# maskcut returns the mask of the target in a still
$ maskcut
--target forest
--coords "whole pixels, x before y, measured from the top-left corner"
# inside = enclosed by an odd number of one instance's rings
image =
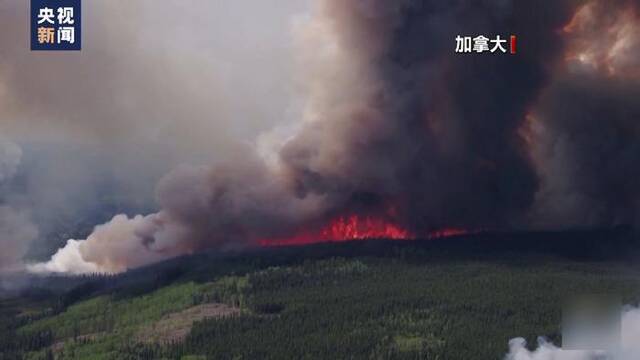
[[[232,254],[207,253],[179,258],[115,276],[94,275],[70,278],[55,277],[36,279],[18,294],[5,295],[0,302],[0,359],[472,359],[503,359],[510,339],[524,336],[532,345],[540,335],[559,345],[562,299],[577,294],[616,294],[627,304],[637,304],[640,299],[640,267],[636,262],[639,247],[636,234],[625,228],[599,230],[546,233],[477,234],[437,240],[409,241],[374,240],[264,249]]]

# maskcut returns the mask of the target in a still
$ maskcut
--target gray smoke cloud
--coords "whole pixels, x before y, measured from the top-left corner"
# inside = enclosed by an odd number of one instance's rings
[[[38,235],[37,227],[31,222],[30,214],[11,198],[6,188],[8,183],[16,174],[22,158],[22,151],[19,146],[7,140],[0,138],[0,247],[2,250],[0,253],[0,273],[8,271],[14,271],[19,270],[22,266],[22,259],[27,252],[30,244]]]
[[[37,237],[38,233],[37,227],[32,223],[27,212],[18,210],[8,206],[0,206],[0,245],[3,249],[0,255],[0,272],[5,271],[17,270],[21,268],[22,260],[28,249],[31,242]]]
[[[420,236],[438,228],[491,229],[497,230],[529,227],[564,219],[564,224],[606,225],[636,220],[637,197],[633,184],[638,159],[635,120],[635,66],[637,18],[629,15],[638,3],[634,1],[599,2],[556,1],[542,6],[532,2],[459,0],[445,3],[423,0],[384,1],[380,0],[354,1],[318,0],[312,15],[295,23],[299,79],[305,100],[300,122],[260,136],[256,146],[240,147],[222,166],[180,166],[161,180],[155,194],[160,210],[147,216],[118,215],[83,240],[71,240],[47,262],[30,266],[34,272],[119,272],[160,260],[205,249],[225,250],[253,246],[260,240],[290,235],[298,229],[318,227],[337,215],[355,213],[380,217],[399,225]],[[515,56],[504,54],[461,55],[454,52],[455,36],[479,34],[489,36],[517,34],[522,45]],[[587,41],[597,29],[613,39]]]
[[[168,0],[161,3],[147,0],[133,2],[118,0],[93,2],[86,6],[82,51],[57,53],[31,52],[25,43],[29,38],[28,27],[23,26],[29,17],[27,2],[0,1],[3,30],[0,40],[3,50],[0,68],[2,116],[0,122],[4,133],[16,138],[74,141],[98,147],[107,145],[116,157],[160,147],[168,154],[192,155],[218,153],[222,156],[234,153],[237,139],[246,140],[277,122],[290,101],[291,86],[287,69],[290,63],[288,29],[291,16],[305,8],[305,2],[290,1],[260,4],[244,1],[230,3],[195,1],[187,6],[183,2]],[[260,67],[265,63],[275,64],[265,73]]]
[[[536,175],[518,131],[526,112],[547,79],[550,65],[560,56],[561,40],[553,30],[569,18],[569,5],[559,2],[549,7],[532,9],[530,5],[506,1],[488,1],[480,4],[464,1],[443,4],[427,1],[405,1],[389,3],[368,1],[351,3],[325,2],[326,11],[330,13],[337,36],[337,47],[346,51],[350,66],[342,67],[345,73],[330,74],[332,81],[313,101],[317,122],[303,130],[282,149],[281,156],[294,174],[298,193],[314,192],[337,198],[341,206],[358,207],[362,201],[382,207],[387,199],[391,198],[403,225],[418,233],[444,227],[479,228],[496,228],[516,225],[531,205],[537,186]],[[461,56],[453,52],[452,45],[457,34],[505,34],[521,33],[524,41],[535,39],[517,58],[506,56]]]
[[[318,0],[314,14],[296,28],[300,53],[298,62],[304,66],[301,79],[307,100],[301,123],[283,137],[264,135],[257,155],[250,151],[226,166],[204,167],[182,167],[166,176],[157,187],[156,198],[161,210],[155,214],[130,218],[120,215],[95,230],[86,240],[71,241],[47,263],[32,265],[32,271],[57,271],[78,272],[85,268],[107,272],[118,272],[165,258],[206,248],[228,249],[252,245],[259,239],[289,234],[297,227],[323,223],[336,214],[347,212],[366,213],[386,217],[421,235],[441,227],[503,227],[518,222],[533,201],[537,180],[518,130],[527,110],[550,74],[548,65],[561,55],[560,39],[555,30],[569,19],[570,7],[562,3],[542,8],[519,2],[500,1],[478,4],[469,0],[440,5],[429,1],[350,1]],[[514,32],[536,40],[518,58],[506,56],[464,57],[452,52],[455,35],[481,33],[490,35]],[[83,266],[69,266],[69,259],[82,259]]]
[[[22,157],[22,152],[21,148],[17,145],[4,139],[0,139],[0,183],[3,183],[12,178],[16,173]]]
[[[81,52],[31,52],[28,47],[29,2],[0,1],[0,19],[3,29],[0,40],[3,53],[0,59],[0,127],[2,134],[23,148],[23,160],[19,172],[8,181],[5,192],[12,203],[19,203],[41,230],[29,253],[38,259],[62,245],[57,238],[83,228],[86,222],[104,222],[103,212],[154,208],[154,186],[163,175],[182,163],[209,164],[245,151],[258,133],[288,119],[297,112],[292,93],[295,85],[289,72],[291,44],[289,28],[296,14],[304,12],[308,5],[306,1],[228,2],[193,1],[188,6],[179,1],[101,1],[92,2],[84,7],[83,48]],[[1,163],[0,178],[13,171],[13,163]],[[261,70],[265,63],[273,64],[268,72]]]

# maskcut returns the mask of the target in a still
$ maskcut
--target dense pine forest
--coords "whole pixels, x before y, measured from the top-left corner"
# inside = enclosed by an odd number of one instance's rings
[[[560,305],[564,297],[579,294],[608,293],[620,295],[625,304],[636,304],[640,298],[637,236],[624,228],[611,230],[555,233],[479,234],[439,240],[402,242],[377,240],[268,249],[238,254],[203,254],[180,258],[116,276],[56,277],[35,279],[18,294],[5,295],[0,304],[0,359],[394,359],[503,359],[509,339],[521,336],[533,343],[541,335],[560,345]]]

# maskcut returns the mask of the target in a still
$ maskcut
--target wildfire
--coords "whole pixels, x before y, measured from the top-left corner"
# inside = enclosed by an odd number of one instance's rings
[[[339,242],[356,240],[377,239],[408,240],[415,240],[418,236],[389,220],[374,216],[352,215],[346,216],[339,216],[317,231],[301,231],[294,235],[289,237],[272,239],[262,239],[259,243],[263,246],[277,246],[300,245],[327,242]],[[429,233],[425,238],[438,238],[468,234],[469,232],[464,230],[451,228],[453,229],[442,229]]]

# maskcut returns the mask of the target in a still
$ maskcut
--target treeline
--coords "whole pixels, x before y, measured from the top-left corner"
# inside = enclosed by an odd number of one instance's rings
[[[172,295],[150,304],[139,301],[146,296],[183,283],[194,282],[207,289],[189,295],[187,307],[208,302],[223,303],[243,309],[241,316],[198,321],[184,340],[162,345],[143,343],[132,335],[107,344],[113,359],[181,359],[185,358],[230,359],[366,358],[371,359],[497,359],[507,352],[508,339],[522,335],[533,343],[540,334],[558,343],[560,316],[558,305],[564,294],[618,292],[628,304],[639,300],[640,270],[624,260],[637,249],[637,237],[623,227],[613,231],[531,234],[482,234],[432,242],[377,241],[311,245],[306,247],[267,249],[250,253],[226,255],[204,254],[176,259],[116,276],[91,275],[72,279],[76,286],[62,293],[49,292],[45,289],[24,293],[19,302],[0,306],[0,359],[45,358],[86,358],[87,353],[103,351],[100,337],[85,336],[95,332],[110,334],[119,326],[135,324],[146,309],[157,319],[176,298]],[[80,317],[76,325],[54,328],[43,327],[31,332],[17,331],[40,319],[62,314],[77,304],[88,304],[99,296],[107,296],[110,302],[130,301],[134,307],[116,312],[110,307],[88,319]],[[56,351],[56,330],[72,338],[71,345],[62,352]],[[35,301],[38,311],[25,312],[15,311],[20,301]],[[615,248],[600,253],[601,246]]]
[[[48,330],[27,334],[19,334],[17,329],[22,326],[41,317],[46,316],[46,314],[39,314],[28,316],[18,316],[18,313],[9,301],[0,301],[0,360],[18,359],[22,359],[24,354],[31,351],[36,351],[51,346],[53,342],[53,336],[52,331]],[[30,301],[27,297],[23,301]]]

